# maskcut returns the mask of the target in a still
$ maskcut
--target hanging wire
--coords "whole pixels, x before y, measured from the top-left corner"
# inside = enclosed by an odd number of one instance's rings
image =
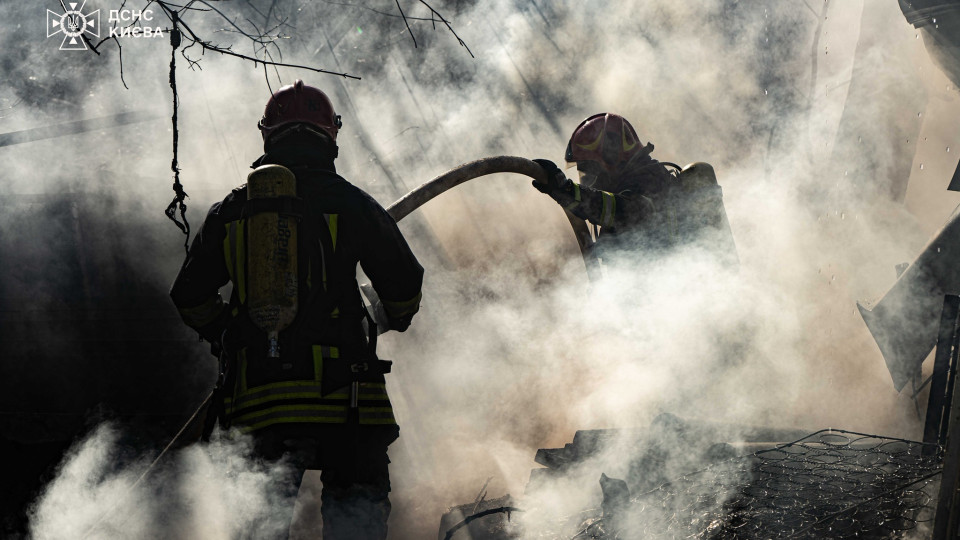
[[[190,226],[185,214],[187,207],[183,199],[188,197],[180,181],[180,169],[178,163],[178,105],[179,101],[176,83],[176,55],[181,42],[181,36],[178,24],[179,19],[176,12],[171,12],[172,28],[170,32],[171,54],[169,81],[173,96],[172,134],[172,145],[173,155],[171,165],[171,169],[174,175],[173,189],[175,196],[166,209],[164,214],[185,234],[184,245],[185,251],[189,252]],[[179,211],[180,219],[176,218]]]

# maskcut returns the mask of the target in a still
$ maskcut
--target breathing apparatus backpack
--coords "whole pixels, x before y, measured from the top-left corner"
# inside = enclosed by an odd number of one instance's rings
[[[296,178],[292,171],[280,165],[264,165],[249,173],[247,181],[247,201],[243,212],[247,217],[247,261],[246,304],[247,314],[255,326],[267,334],[267,357],[273,359],[280,358],[279,333],[293,323],[297,315],[299,290],[298,275],[298,236],[299,222],[302,218],[303,201],[297,197]]]
[[[694,162],[680,169],[677,175],[684,209],[680,214],[682,223],[679,227],[683,234],[709,234],[709,242],[713,251],[719,254],[725,264],[735,266],[740,264],[731,228],[725,210],[722,197],[722,189],[718,182],[714,168],[707,162]]]

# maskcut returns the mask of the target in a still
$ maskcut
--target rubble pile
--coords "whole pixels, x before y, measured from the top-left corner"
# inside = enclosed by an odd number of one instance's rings
[[[673,426],[652,440],[632,433],[637,451],[619,467],[624,480],[601,473],[587,482],[586,476],[595,472],[589,464],[618,468],[612,461],[596,458],[614,445],[622,456],[624,437],[614,429],[579,432],[572,443],[561,449],[540,450],[536,460],[551,467],[535,470],[523,501],[509,501],[522,509],[538,500],[537,490],[594,489],[599,475],[602,498],[594,508],[547,523],[526,521],[528,513],[515,515],[510,526],[502,513],[489,513],[451,537],[478,540],[517,538],[593,539],[726,538],[749,539],[790,538],[901,538],[908,534],[929,534],[934,517],[941,466],[937,460],[940,447],[913,441],[838,430],[823,430],[780,444],[753,442],[742,436],[734,443],[713,442],[703,433],[721,434],[715,426],[692,425],[669,415],[654,423]],[[439,533],[443,539],[451,523],[469,516],[466,505],[447,515]],[[790,430],[776,430],[746,435],[785,435]],[[684,470],[688,471],[665,481],[662,476]],[[765,449],[745,453],[740,450],[766,445]],[[681,446],[685,437],[692,447]],[[668,453],[667,442],[674,444]]]
[[[576,538],[672,538],[682,537],[715,538],[899,538],[909,531],[921,531],[932,527],[940,467],[934,455],[924,455],[924,443],[834,430],[822,430],[795,442],[716,464],[631,498],[629,505],[613,513],[604,511],[602,517],[584,528]],[[596,534],[606,525],[605,535]],[[610,527],[611,521],[620,527]]]

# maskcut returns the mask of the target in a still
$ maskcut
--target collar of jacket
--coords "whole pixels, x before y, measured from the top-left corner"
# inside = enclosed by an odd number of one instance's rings
[[[646,196],[656,196],[671,188],[675,181],[674,176],[656,159],[648,156],[631,164],[630,168],[623,171],[618,175],[618,191],[630,191]]]
[[[252,163],[251,168],[256,168],[263,165],[272,164],[282,165],[291,169],[301,168],[320,169],[328,171],[336,174],[336,169],[332,159],[319,158],[314,154],[303,154],[277,155],[268,153],[261,156]]]

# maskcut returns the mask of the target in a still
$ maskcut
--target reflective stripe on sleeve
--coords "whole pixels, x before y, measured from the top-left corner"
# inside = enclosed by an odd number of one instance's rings
[[[614,222],[616,207],[616,199],[613,194],[602,191],[600,192],[602,199],[602,210],[600,218],[600,225],[603,227],[612,226]]]
[[[397,318],[416,313],[419,309],[420,302],[422,298],[422,292],[418,292],[413,298],[405,301],[397,301],[381,300],[384,308],[388,315],[393,318]]]
[[[573,182],[574,198],[574,202],[564,207],[568,210],[572,210],[578,206],[582,201],[581,189],[579,184]]]
[[[212,322],[218,318],[224,308],[223,301],[218,293],[197,306],[189,307],[178,307],[178,311],[186,324],[193,328],[200,328]]]

